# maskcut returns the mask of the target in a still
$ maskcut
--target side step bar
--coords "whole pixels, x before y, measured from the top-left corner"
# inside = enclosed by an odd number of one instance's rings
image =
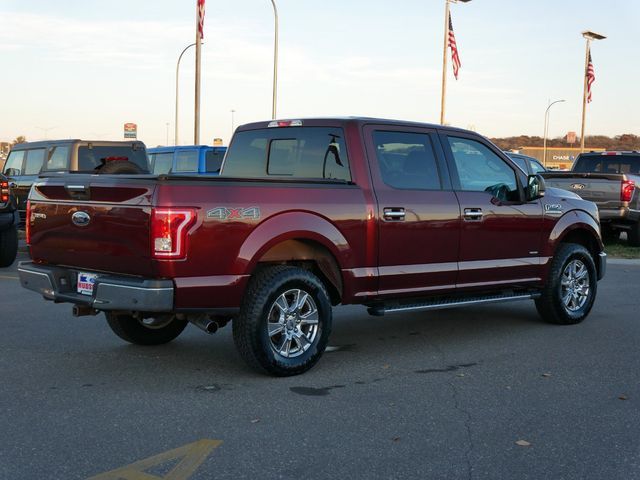
[[[368,314],[375,316],[382,316],[388,313],[395,313],[413,311],[432,310],[483,304],[534,299],[539,297],[540,293],[519,293],[517,294],[508,294],[481,296],[459,297],[432,300],[416,303],[399,303],[375,305],[368,308]]]

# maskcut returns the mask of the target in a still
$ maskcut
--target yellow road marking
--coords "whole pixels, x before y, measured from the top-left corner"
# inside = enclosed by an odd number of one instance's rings
[[[191,476],[210,454],[212,450],[218,447],[223,441],[215,440],[203,439],[193,443],[168,451],[111,471],[89,478],[88,480],[185,480]],[[144,472],[151,468],[177,459],[181,459],[179,463],[170,470],[165,476],[161,477]]]
[[[0,275],[0,279],[5,279],[18,280],[19,278],[20,277],[14,276],[10,276]]]

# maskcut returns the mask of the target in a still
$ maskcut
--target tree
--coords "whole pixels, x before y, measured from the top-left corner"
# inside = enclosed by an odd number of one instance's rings
[[[12,145],[14,145],[24,143],[27,141],[26,137],[22,135],[20,135],[13,140]]]

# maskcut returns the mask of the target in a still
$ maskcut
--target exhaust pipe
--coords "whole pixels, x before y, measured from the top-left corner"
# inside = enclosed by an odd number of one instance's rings
[[[194,316],[189,316],[188,321],[205,332],[209,334],[213,334],[217,331],[219,327],[217,321],[211,320],[208,316],[204,315],[196,315]]]
[[[98,311],[88,306],[84,305],[74,305],[72,308],[72,313],[74,317],[89,316],[93,316],[97,315]]]

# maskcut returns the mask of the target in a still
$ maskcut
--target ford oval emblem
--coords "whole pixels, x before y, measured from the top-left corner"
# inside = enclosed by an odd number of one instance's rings
[[[587,185],[580,183],[574,183],[570,185],[571,188],[575,190],[581,190],[587,187],[585,186]]]
[[[74,225],[81,227],[87,226],[90,222],[91,221],[91,217],[86,212],[82,211],[77,211],[72,215],[71,219]]]

